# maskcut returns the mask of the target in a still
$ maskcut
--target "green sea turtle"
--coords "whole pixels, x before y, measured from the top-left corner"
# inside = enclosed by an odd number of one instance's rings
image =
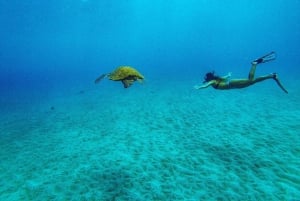
[[[126,88],[130,87],[133,83],[135,81],[143,82],[144,78],[144,76],[137,71],[137,70],[130,66],[120,66],[113,71],[113,72],[105,74],[100,75],[95,81],[96,84],[106,77],[107,77],[111,80],[116,81],[121,81],[123,84],[124,88]]]

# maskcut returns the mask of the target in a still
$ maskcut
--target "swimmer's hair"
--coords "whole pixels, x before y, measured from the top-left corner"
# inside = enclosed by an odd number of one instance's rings
[[[211,72],[206,73],[206,75],[205,75],[203,83],[206,83],[212,80],[217,80],[221,78],[222,77],[220,77],[214,74],[216,73],[213,71]]]

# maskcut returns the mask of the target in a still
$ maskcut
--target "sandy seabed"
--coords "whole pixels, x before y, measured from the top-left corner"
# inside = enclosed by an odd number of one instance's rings
[[[242,90],[218,91],[213,89],[195,90],[191,87],[195,84],[189,81],[171,81],[167,83],[158,80],[143,85],[135,84],[130,89],[123,89],[120,83],[106,82],[86,90],[74,89],[69,93],[57,95],[41,100],[37,98],[33,101],[2,104],[0,144],[0,200],[10,201],[25,200],[92,200],[103,201],[118,200],[143,201],[148,200],[163,201],[186,200],[190,201],[207,200],[300,200],[300,93],[299,89],[291,89],[289,95],[285,94],[272,83],[265,83]]]

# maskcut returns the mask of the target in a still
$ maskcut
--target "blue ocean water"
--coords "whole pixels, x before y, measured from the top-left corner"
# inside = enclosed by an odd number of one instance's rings
[[[300,0],[231,1],[201,0],[88,0],[32,1],[0,0],[0,148],[0,200],[203,200],[300,200],[300,139],[300,92],[299,88],[300,40]],[[193,86],[202,83],[205,73],[213,70],[221,76],[231,72],[234,79],[248,77],[251,61],[271,51],[276,51],[276,60],[257,66],[256,76],[277,72],[288,93],[283,93],[273,80],[258,83],[248,88],[224,91],[211,88],[196,91]],[[124,89],[121,83],[105,80],[95,86],[94,80],[103,73],[111,72],[120,65],[129,65],[134,67],[146,77],[143,84],[136,82],[128,89]]]

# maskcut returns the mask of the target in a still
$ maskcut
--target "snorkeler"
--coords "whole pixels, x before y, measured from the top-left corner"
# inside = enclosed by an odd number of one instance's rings
[[[218,76],[213,73],[215,72],[208,72],[205,77],[203,83],[204,84],[199,86],[197,85],[193,87],[196,89],[201,89],[206,88],[210,86],[214,87],[213,88],[222,90],[229,89],[244,88],[254,84],[268,79],[272,79],[276,81],[277,85],[286,93],[288,93],[288,91],[284,88],[279,79],[277,73],[272,73],[267,75],[254,78],[257,65],[263,63],[274,60],[276,57],[275,51],[270,53],[262,57],[257,59],[252,62],[252,66],[249,73],[248,78],[249,79],[230,79],[232,73],[228,73],[228,75],[221,77]]]

